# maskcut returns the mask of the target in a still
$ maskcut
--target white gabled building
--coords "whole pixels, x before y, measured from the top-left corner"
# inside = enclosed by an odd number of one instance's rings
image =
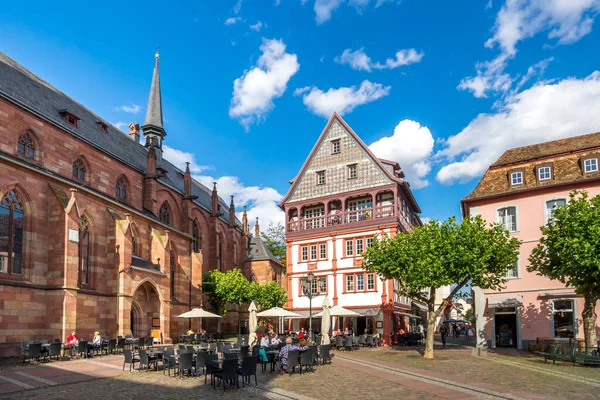
[[[288,308],[308,317],[309,299],[302,294],[301,281],[310,271],[319,279],[313,286],[313,313],[320,311],[324,296],[328,296],[331,305],[339,305],[359,313],[362,317],[340,318],[335,327],[352,329],[356,333],[378,330],[389,344],[392,333],[401,330],[407,331],[411,316],[420,313],[420,308],[408,298],[396,295],[395,281],[380,279],[375,273],[363,270],[361,253],[369,246],[375,235],[394,235],[421,223],[418,215],[421,211],[398,163],[376,158],[362,141],[342,119],[339,115],[333,114],[295,179],[288,193],[280,204],[286,215]],[[293,321],[293,330],[303,324],[308,329],[308,318]],[[313,331],[319,331],[320,320],[313,320]]]

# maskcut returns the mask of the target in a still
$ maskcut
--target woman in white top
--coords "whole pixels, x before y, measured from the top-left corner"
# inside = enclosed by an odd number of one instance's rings
[[[260,345],[262,347],[266,347],[270,346],[269,341],[269,337],[265,335],[264,334],[261,338]]]

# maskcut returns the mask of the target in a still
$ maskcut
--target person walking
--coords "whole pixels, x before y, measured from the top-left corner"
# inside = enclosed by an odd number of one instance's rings
[[[446,338],[448,334],[448,329],[445,324],[443,324],[440,329],[441,338],[443,346],[445,347],[446,343]]]

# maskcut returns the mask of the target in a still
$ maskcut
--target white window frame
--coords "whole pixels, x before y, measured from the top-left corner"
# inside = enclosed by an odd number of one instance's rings
[[[347,275],[345,285],[346,283],[346,292],[354,292],[354,275]],[[350,284],[352,285],[349,285]]]
[[[357,239],[356,240],[356,255],[359,256],[364,252],[364,240],[363,238],[359,238]],[[359,245],[360,242],[360,246]],[[359,248],[360,247],[360,251]]]
[[[306,229],[311,229],[323,227],[325,226],[325,210],[324,206],[317,206],[315,207],[311,207],[304,210],[304,219],[312,219],[309,221],[305,221]]]
[[[324,170],[320,171],[317,171],[316,174],[317,175],[316,180],[317,185],[324,185],[326,181],[325,172]]]
[[[366,240],[366,247],[367,249],[371,247],[372,247],[373,239],[373,237],[367,237]]]
[[[516,186],[521,185],[524,183],[524,179],[523,172],[521,171],[516,171],[511,173],[511,186]],[[520,177],[520,181],[519,182],[515,182],[515,177],[518,176]]]
[[[598,172],[599,169],[598,164],[598,159],[596,158],[589,158],[584,160],[584,172],[587,173]],[[590,169],[588,169],[588,161],[589,163]],[[591,169],[592,166],[596,167],[593,169]]]
[[[319,259],[323,260],[326,259],[327,259],[327,244],[325,243],[321,243],[319,246]]]
[[[572,305],[573,320],[574,334],[574,338],[578,338],[578,326],[579,322],[578,318],[577,299],[573,298],[565,298],[559,297],[561,298],[554,298],[550,300],[550,331],[552,339],[563,340],[569,340],[565,338],[556,338],[555,333],[555,325],[554,316],[555,312],[554,303],[556,301],[571,301]]]
[[[515,262],[514,267],[514,269],[512,270],[507,271],[507,273],[505,277],[506,279],[511,280],[519,279],[521,278],[520,274],[520,270],[519,265],[520,267],[520,259],[519,259]],[[514,274],[510,272],[512,271],[515,273]]]
[[[543,166],[538,168],[538,179],[539,181],[543,181],[550,180],[552,177],[552,167],[550,166]],[[543,177],[542,176],[542,172],[544,172],[544,176],[546,175],[546,170],[547,172],[547,177]]]
[[[365,291],[365,278],[364,274],[357,274],[356,277],[356,290],[357,292],[361,292]],[[359,285],[362,285],[362,287],[359,287]]]
[[[347,166],[348,170],[348,179],[354,179],[358,177],[357,168],[357,164],[351,164]]]
[[[354,240],[352,239],[347,239],[346,242],[346,247],[345,251],[346,257],[350,257],[354,256]]]
[[[300,247],[301,259],[302,262],[308,261],[308,246],[306,245],[304,245]]]
[[[504,229],[506,229],[499,214],[500,210],[508,209],[510,208],[514,208],[515,210],[514,223],[515,230],[507,229],[511,234],[518,233],[519,226],[518,223],[518,207],[515,205],[506,205],[496,209],[495,214],[496,218],[496,222],[502,225]]]
[[[331,140],[331,154],[337,154],[341,153],[341,139],[335,139]],[[336,149],[336,143],[337,145],[337,151],[335,151]]]
[[[310,245],[310,260],[312,261],[316,261],[318,256],[317,250],[317,246],[316,244],[314,245]]]
[[[367,291],[374,291],[375,289],[375,273],[367,273]]]
[[[564,197],[557,197],[553,198],[545,199],[543,203],[544,211],[544,223],[547,224],[550,220],[551,216],[549,214],[548,203],[550,202],[554,202],[562,200],[565,201],[565,206],[568,202],[568,199]]]

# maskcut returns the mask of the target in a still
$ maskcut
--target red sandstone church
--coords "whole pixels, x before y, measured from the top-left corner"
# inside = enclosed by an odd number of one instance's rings
[[[250,237],[245,211],[242,225],[236,218],[233,196],[228,206],[218,195],[216,185],[210,190],[191,178],[189,167],[183,172],[161,156],[166,133],[163,125],[158,54],[156,58],[146,117],[141,129],[145,142],[140,144],[140,126],[132,123],[127,135],[0,52],[0,305],[0,354],[10,354],[22,340],[66,338],[73,329],[83,338],[97,330],[106,336],[133,334],[137,336],[148,335],[152,327],[159,328],[166,342],[188,328],[189,321],[175,316],[201,304],[201,283],[203,272],[241,268],[248,277],[261,277],[258,281],[281,280],[281,266],[259,239]],[[237,330],[238,313],[233,312],[222,326],[225,330]]]

